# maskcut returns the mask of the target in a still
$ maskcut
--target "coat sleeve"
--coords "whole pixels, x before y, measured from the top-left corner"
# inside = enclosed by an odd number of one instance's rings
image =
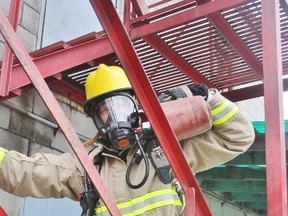
[[[30,196],[40,198],[58,198],[67,197],[74,200],[77,200],[77,194],[84,191],[84,170],[76,157],[67,153],[60,155],[44,154],[38,153],[30,157],[14,151],[8,151],[0,147],[0,188],[11,194],[22,197]]]
[[[255,137],[254,129],[251,122],[247,118],[239,109],[236,105],[231,102],[221,95],[216,89],[210,91],[214,94],[212,98],[209,102],[211,108],[212,118],[212,128],[203,134],[185,140],[181,143],[184,154],[193,172],[195,173],[203,171],[224,163],[234,158],[248,149],[254,141]]]

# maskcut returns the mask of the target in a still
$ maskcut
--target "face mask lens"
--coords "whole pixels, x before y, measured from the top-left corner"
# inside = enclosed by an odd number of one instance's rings
[[[122,96],[116,96],[112,98],[113,113],[118,122],[122,122],[121,121],[125,122],[129,121],[130,115],[132,113],[135,111],[135,106],[133,102],[130,98]]]
[[[108,98],[102,99],[101,101],[97,102],[94,108],[92,117],[97,128],[101,133],[107,135],[111,142],[116,146],[121,149],[127,146],[126,138],[129,136],[133,138],[133,129],[131,125],[131,114],[137,112],[136,106],[132,98],[125,95],[115,95]],[[130,137],[128,143],[130,143]]]
[[[105,101],[100,101],[94,108],[92,115],[93,120],[98,130],[104,134],[106,133],[106,129],[108,121],[107,121],[109,114],[109,108],[107,106]]]
[[[104,99],[97,103],[97,104],[94,109],[93,114],[94,119],[95,119],[97,124],[105,126],[109,125],[110,126],[114,126],[116,122],[125,122],[129,121],[131,113],[135,112],[135,106],[132,100],[128,97],[123,96],[119,95],[121,96],[113,96],[109,98]]]

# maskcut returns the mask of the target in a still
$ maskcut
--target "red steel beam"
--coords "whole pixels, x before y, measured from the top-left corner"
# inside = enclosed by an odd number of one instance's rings
[[[0,216],[7,216],[6,212],[5,212],[1,206],[0,207]]]
[[[5,43],[4,50],[4,54],[2,67],[2,71],[0,81],[0,95],[3,96],[3,97],[8,95],[9,93],[9,85],[11,76],[12,68],[13,53],[7,43]],[[10,23],[14,30],[15,31],[17,27],[18,17],[20,5],[20,0],[11,0],[10,4],[9,19]]]
[[[92,60],[102,57],[109,54],[114,53],[114,51],[111,46],[108,38],[100,38],[102,39],[97,39],[61,50],[33,59],[34,63],[37,67],[41,73],[44,78],[51,76]],[[31,83],[30,79],[24,71],[22,67],[18,64],[13,67],[10,85],[10,91],[20,88]]]
[[[108,38],[100,38],[102,39],[97,39],[85,43],[81,43],[80,45],[70,47],[63,50],[57,51],[42,57],[35,59],[34,62],[44,78],[51,76],[66,70],[87,62],[104,56],[110,54],[114,52],[109,42]],[[19,88],[24,85],[29,84],[30,82],[26,74],[24,74],[22,69],[20,66],[16,66],[13,70],[12,79],[15,81],[11,85],[11,90]]]
[[[244,43],[242,40],[235,32],[219,12],[217,12],[207,16],[207,17],[209,21],[226,39],[234,49],[243,59],[250,67],[259,77],[262,81],[263,79],[263,68],[261,63],[260,62],[251,51]]]
[[[282,67],[281,56],[281,43],[279,1],[262,0],[262,27],[263,49],[264,82],[264,101],[266,125],[266,133],[265,137],[266,141],[266,173],[267,195],[267,208],[268,216],[288,216],[287,205],[287,194],[286,161],[286,156],[284,130],[283,97]]]
[[[261,85],[250,86],[252,87],[246,87],[242,89],[233,90],[228,92],[224,92],[222,93],[225,97],[234,102],[245,100],[262,96],[264,96],[264,89],[263,84],[259,84]],[[284,91],[288,91],[288,79],[284,79],[283,82],[283,89]]]
[[[170,16],[154,22],[147,24],[131,29],[131,34],[130,36],[132,40],[154,33],[155,33],[166,30],[166,29],[174,27],[194,20],[200,17],[206,16],[210,14],[218,11],[224,9],[230,8],[237,5],[245,3],[251,1],[249,0],[218,0],[216,1],[212,1],[205,4],[200,5],[194,8],[189,9]]]
[[[263,79],[263,68],[261,63],[260,62],[251,51],[244,43],[241,39],[230,26],[219,12],[217,12],[207,16],[207,17],[209,21],[226,39],[235,50],[244,60],[250,67],[259,77],[262,81]]]
[[[42,77],[48,77],[89,61],[103,56],[114,52],[107,38],[101,38],[103,39],[98,39],[84,43],[82,43],[77,46],[75,46],[54,52],[45,56],[43,56],[34,59],[34,62],[39,69],[41,73]],[[243,3],[248,0],[232,0],[226,3],[222,0],[218,0],[216,6],[220,6],[210,11],[204,8],[209,8],[207,4],[212,6],[216,5],[212,2],[206,3],[204,7],[201,5],[189,11],[189,16],[185,13],[181,19],[176,14],[172,20],[168,20],[171,24],[172,27],[178,24],[173,21],[178,20],[182,23],[184,23],[213,12],[217,11],[217,9],[225,7],[226,5],[230,7],[237,4]],[[22,65],[15,65],[12,70],[12,73],[9,91],[13,91],[31,83],[29,79],[21,66]],[[140,28],[132,29],[131,40],[135,39],[137,35],[141,37],[147,34],[145,31],[148,30],[152,27],[151,24],[146,24],[147,29],[143,31],[140,31],[144,34],[140,36],[138,31]],[[158,23],[159,27],[163,24]],[[191,13],[193,15],[191,18]],[[138,32],[138,33],[134,33],[132,32]],[[167,18],[163,19],[166,20]]]
[[[34,59],[35,63],[39,69],[43,77],[52,76],[62,71],[96,58],[101,57],[107,54],[113,53],[114,51],[109,42],[108,38],[99,39],[83,43],[83,42],[76,46],[72,46],[72,47],[57,51],[48,55],[39,57]],[[15,65],[13,68],[11,81],[10,86],[10,91],[13,91],[31,83],[29,79],[25,73],[20,65]],[[243,98],[245,99],[254,98],[253,93],[251,96],[248,94]],[[233,95],[237,93],[238,90],[233,91]],[[138,31],[135,29],[131,31]],[[239,100],[242,98],[240,96]],[[204,4],[207,5],[208,3]],[[196,7],[199,8],[200,6]]]
[[[223,17],[217,11],[207,16],[209,20],[221,33],[230,43],[236,51],[256,73],[263,80],[263,72],[262,65],[255,56],[248,48],[234,31],[227,23]],[[144,40],[148,43],[163,56],[178,68],[182,72],[187,75],[190,79],[196,82],[200,82],[204,83],[209,87],[214,87],[211,83],[189,64],[185,61],[159,38],[155,34],[152,34],[144,36]],[[144,13],[145,15],[145,11],[138,9],[143,7],[143,1],[139,1],[134,1],[134,7],[136,7],[138,12],[140,16]],[[141,5],[138,4],[142,3]]]
[[[142,0],[131,0],[131,2],[136,13],[139,15],[147,14],[149,11],[149,9],[146,2]]]
[[[132,14],[131,13],[130,0],[124,0],[124,7],[123,11],[124,9],[123,18],[123,23],[125,27],[126,31],[130,31],[130,24],[131,24],[130,22]]]
[[[151,34],[143,37],[144,40],[159,53],[189,78],[195,82],[201,83],[205,83],[209,88],[216,87],[210,82],[203,76],[193,67],[184,60],[172,49],[165,43],[155,34]],[[148,7],[143,0],[132,0],[133,6],[139,16],[140,16],[147,13],[148,9]]]
[[[62,80],[55,80],[53,81],[48,83],[50,89],[66,97],[79,104],[83,104],[85,102],[86,98],[84,92]]]
[[[195,197],[195,189],[192,187],[188,187],[190,188],[186,188],[184,192],[186,196],[186,198],[189,197],[191,198],[187,200],[186,201],[185,205],[190,207],[190,212],[186,213],[185,211],[185,216],[195,216],[196,212],[195,207],[196,202]]]
[[[235,50],[245,61],[258,76],[263,80],[263,70],[262,65],[259,61],[255,56],[243,42],[241,39],[227,23],[224,19],[219,12],[215,12],[208,15],[207,17],[217,30],[228,40],[231,45]],[[187,65],[187,63],[181,59],[177,64],[177,59],[179,60],[179,56],[175,55],[171,49],[167,50],[168,46],[155,36],[151,35],[144,36],[145,40],[160,53],[164,56],[173,57],[168,60],[175,63],[172,63],[185,74],[190,78],[192,76],[192,80],[199,80],[198,82],[206,83],[210,88],[213,85],[209,81],[204,78],[200,77],[200,81],[198,78],[202,75],[188,64],[188,69],[183,65]],[[163,53],[162,51],[166,46],[166,49]],[[191,75],[191,71],[196,72]],[[204,6],[199,6],[195,8],[199,8]],[[205,7],[207,4],[211,4],[206,2]],[[180,19],[177,19],[179,23]],[[155,41],[157,38],[157,44]],[[181,67],[182,69],[178,68]],[[190,74],[189,72],[190,69]]]
[[[39,94],[61,129],[67,140],[71,146],[78,158],[84,168],[87,172],[102,199],[109,209],[110,213],[113,215],[121,215],[120,212],[114,203],[112,196],[110,195],[93,163],[89,158],[87,153],[84,147],[76,133],[59,104],[53,95],[39,71],[26,50],[24,46],[19,39],[3,13],[0,10],[0,31],[4,38],[11,48],[26,72],[31,81],[34,85]]]
[[[148,118],[150,121],[169,161],[175,174],[184,190],[192,187],[195,189],[196,197],[195,211],[198,216],[209,216],[211,214],[201,190],[186,161],[179,143],[166,118],[148,79],[144,71],[138,58],[128,35],[123,26],[111,1],[91,0],[90,1],[102,25],[106,32],[117,55],[125,70],[142,105]],[[188,215],[193,212],[193,206],[186,206],[185,214]],[[187,193],[186,196],[187,201]]]
[[[156,35],[155,34],[146,35],[143,39],[166,59],[176,67],[189,78],[195,82],[200,83],[205,83],[209,88],[216,87],[210,82],[203,76],[193,67],[189,64],[183,59],[165,43]]]

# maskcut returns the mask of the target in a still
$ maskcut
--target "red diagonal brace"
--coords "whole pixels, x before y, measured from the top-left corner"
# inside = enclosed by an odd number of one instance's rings
[[[9,45],[20,62],[31,81],[34,85],[47,107],[55,119],[78,158],[84,168],[87,172],[100,195],[112,215],[121,215],[112,198],[105,186],[102,180],[93,163],[89,158],[85,150],[83,145],[80,140],[64,113],[60,106],[47,85],[25,48],[19,39],[6,18],[4,14],[0,10],[0,29],[1,33],[6,41]]]
[[[0,216],[7,216],[6,212],[4,211],[2,207],[0,207]]]
[[[206,84],[209,88],[215,87],[212,83],[199,73],[194,67],[189,64],[184,60],[164,42],[155,34],[151,34],[144,37],[143,36],[144,40],[166,59],[173,64],[183,73],[189,78],[195,82],[202,83]]]
[[[154,92],[144,71],[134,49],[130,39],[113,5],[110,1],[94,0],[90,0],[91,3],[101,23],[109,38],[112,45],[130,80],[144,110],[153,126],[153,128],[165,152],[174,172],[185,192],[191,192],[186,188],[194,188],[196,193],[195,204],[196,212],[197,216],[210,216],[211,214],[204,197],[196,180],[189,167],[174,133],[171,128],[166,118]],[[193,206],[188,206],[187,204],[185,214],[190,216],[193,212]],[[191,198],[186,195],[186,200]]]
[[[9,85],[12,69],[12,64],[13,56],[12,51],[6,42],[4,48],[4,53],[2,69],[0,81],[0,95],[3,96],[7,96],[9,92]],[[18,18],[19,11],[20,5],[20,0],[11,0],[10,4],[9,19],[12,26],[14,30],[16,30]]]

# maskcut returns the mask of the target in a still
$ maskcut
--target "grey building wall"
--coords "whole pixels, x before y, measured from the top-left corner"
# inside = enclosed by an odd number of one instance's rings
[[[25,47],[28,51],[33,51],[35,48],[37,40],[38,34],[39,25],[39,21],[42,4],[42,0],[22,0],[21,3],[18,20],[17,34],[23,43]],[[0,0],[0,8],[4,13],[4,14],[8,16],[9,12],[10,4],[11,0]],[[0,57],[2,60],[3,54],[3,50],[4,44],[2,36],[0,36]]]
[[[65,152],[73,153],[63,134],[54,121],[46,107],[43,103],[37,92],[33,90],[25,91],[22,96],[13,98],[0,103],[0,110],[1,114],[0,121],[0,128],[1,146],[10,150],[14,150],[30,156],[38,152],[58,154]],[[66,116],[69,120],[82,141],[86,140],[90,137],[94,136],[96,132],[93,122],[84,115],[80,106],[64,98],[59,95],[55,94]],[[7,212],[9,216],[18,216],[24,209],[25,200],[1,191],[0,192],[0,204]],[[74,205],[75,209],[81,209],[78,203],[67,200],[64,205]],[[33,210],[37,212],[35,209],[38,209],[38,216],[40,212],[39,206],[49,203],[49,200],[41,200],[42,202],[38,201],[38,207]],[[57,199],[53,203],[57,204]],[[49,215],[46,213],[40,215]],[[53,206],[52,202],[49,206]]]
[[[30,119],[22,115],[18,112],[1,104],[0,105],[0,129],[1,145],[9,149],[14,149],[28,155],[31,147],[32,139],[29,139],[29,134],[34,133],[35,136],[37,133],[27,129],[29,122],[32,124]],[[39,20],[42,1],[26,0],[21,2],[18,21],[17,34],[28,51],[33,51],[36,45],[38,33]],[[22,205],[23,199],[10,195],[0,190],[0,205],[4,208],[8,215],[14,216],[19,215],[20,206]],[[23,93],[23,96],[10,100],[10,102],[30,112],[33,110],[33,99],[28,96],[35,93],[32,91]],[[0,8],[8,17],[10,5],[10,0],[1,0]],[[4,43],[2,37],[0,37],[0,57],[2,60]],[[28,119],[28,122],[24,121]]]
[[[94,13],[89,1],[71,0],[22,0],[18,22],[17,33],[27,50],[29,52],[62,40],[67,41],[93,31],[98,31],[102,28]],[[0,134],[1,140],[0,145],[10,150],[16,150],[29,156],[37,152],[60,154],[64,152],[68,152],[73,153],[68,143],[36,91],[31,89],[18,96],[0,103]],[[10,216],[27,216],[40,215],[44,216],[57,215],[80,215],[80,208],[78,203],[65,199],[60,201],[52,199],[46,200],[41,200],[30,198],[21,198],[8,194],[0,189],[0,204]],[[94,136],[96,131],[92,121],[83,114],[81,105],[72,102],[58,94],[54,95],[82,141]],[[207,202],[215,216],[229,216],[233,215],[242,216],[251,216],[255,214],[241,210],[236,206],[230,205],[206,193]],[[8,15],[10,0],[0,0],[0,9]],[[0,37],[0,57],[2,60],[3,52],[3,38]],[[117,9],[121,12],[123,1],[115,1]]]

